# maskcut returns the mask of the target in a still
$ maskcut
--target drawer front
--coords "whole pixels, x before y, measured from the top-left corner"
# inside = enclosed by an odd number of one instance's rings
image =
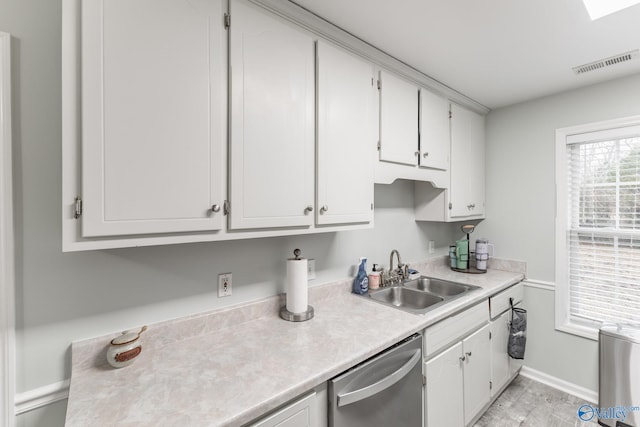
[[[428,327],[425,331],[424,351],[427,358],[439,351],[449,344],[456,341],[481,326],[489,320],[488,315],[487,302],[486,300],[458,314],[444,320],[432,326]]]
[[[490,316],[493,319],[499,316],[510,308],[510,298],[513,298],[513,304],[515,305],[523,300],[524,287],[522,282],[521,282],[489,298]]]

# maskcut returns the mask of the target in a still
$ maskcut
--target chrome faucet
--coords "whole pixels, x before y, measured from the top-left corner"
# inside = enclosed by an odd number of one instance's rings
[[[393,249],[390,254],[389,268],[390,272],[394,271],[393,264],[393,257],[395,253],[397,257],[397,269],[400,271],[402,265],[400,255],[398,251],[399,250]]]
[[[391,251],[388,272],[385,277],[383,273],[382,286],[392,286],[400,283],[404,279],[408,277],[408,265],[402,264],[400,255],[398,250],[394,249]],[[397,258],[397,265],[394,270],[393,263],[394,253]]]

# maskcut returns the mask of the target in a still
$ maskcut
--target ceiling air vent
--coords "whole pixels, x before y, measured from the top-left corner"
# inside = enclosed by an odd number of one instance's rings
[[[603,59],[579,66],[573,68],[574,73],[578,75],[593,71],[599,69],[614,65],[619,63],[626,62],[639,57],[640,55],[640,50],[636,49],[636,50],[624,53],[611,57]]]

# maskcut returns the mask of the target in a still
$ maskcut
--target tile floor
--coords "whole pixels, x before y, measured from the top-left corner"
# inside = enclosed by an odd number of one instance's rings
[[[584,404],[589,403],[575,396],[562,392],[538,382],[519,375],[496,400],[483,416],[473,427],[568,427],[572,426],[591,427],[598,427],[597,421],[583,422],[577,417],[577,409]]]

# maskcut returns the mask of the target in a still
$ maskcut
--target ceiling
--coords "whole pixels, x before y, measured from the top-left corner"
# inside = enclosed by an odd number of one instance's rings
[[[295,0],[294,2],[431,77],[484,105],[493,109],[555,93],[640,72],[640,58],[576,76],[574,67],[640,48],[640,4],[592,22],[581,0],[354,0]]]

